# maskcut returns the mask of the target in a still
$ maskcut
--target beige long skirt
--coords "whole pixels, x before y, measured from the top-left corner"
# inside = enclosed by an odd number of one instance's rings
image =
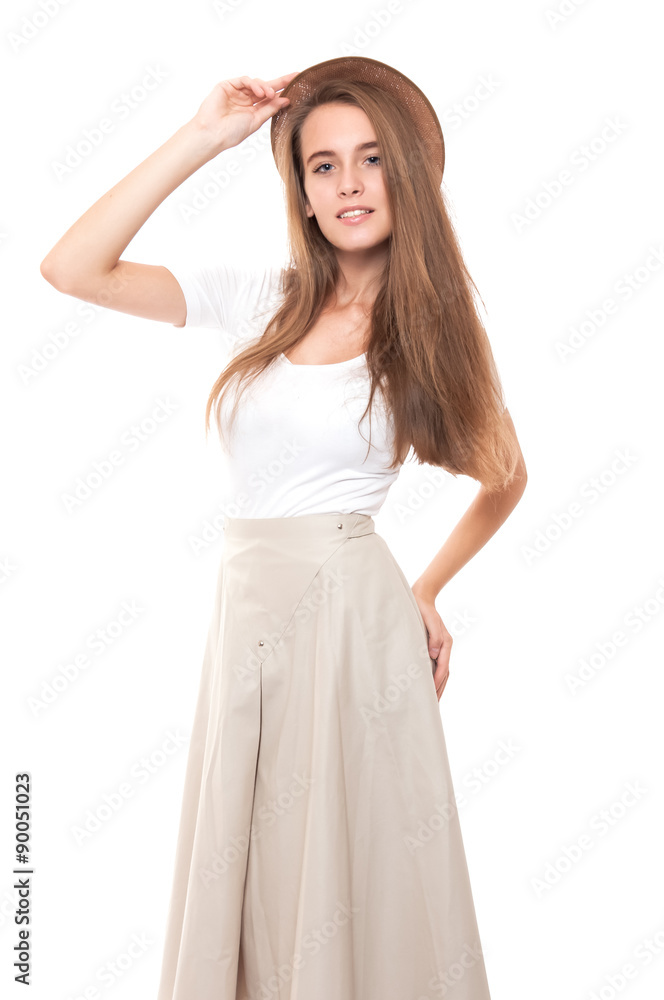
[[[273,518],[225,518],[222,557],[189,749],[158,1000],[489,1000],[489,992],[448,759],[423,618],[407,580],[370,515],[325,513]]]

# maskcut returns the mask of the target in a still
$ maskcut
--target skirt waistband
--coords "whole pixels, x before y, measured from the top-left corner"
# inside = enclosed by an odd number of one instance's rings
[[[224,517],[223,528],[225,536],[229,538],[243,538],[289,539],[298,540],[309,538],[318,540],[332,541],[369,534],[375,532],[375,524],[372,516],[360,513],[325,512],[303,515],[260,518]]]

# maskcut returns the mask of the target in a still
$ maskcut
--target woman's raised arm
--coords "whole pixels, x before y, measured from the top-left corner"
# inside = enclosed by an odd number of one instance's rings
[[[122,312],[183,326],[186,318],[185,300],[177,280],[166,267],[120,260],[120,255],[161,202],[198,169],[221,152],[240,143],[288,102],[278,94],[297,73],[269,81],[244,76],[218,82],[191,120],[179,128],[168,140],[93,204],[65,233],[40,264],[41,275],[59,291]]]

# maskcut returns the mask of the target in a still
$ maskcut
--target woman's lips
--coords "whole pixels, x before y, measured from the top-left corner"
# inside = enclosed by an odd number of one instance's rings
[[[371,211],[360,214],[362,215],[353,216],[342,218],[337,217],[342,224],[349,225],[356,225],[361,223],[368,219],[373,213],[374,215],[374,210]]]

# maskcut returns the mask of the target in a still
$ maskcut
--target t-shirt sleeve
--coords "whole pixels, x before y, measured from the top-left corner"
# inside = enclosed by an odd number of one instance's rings
[[[186,316],[184,325],[176,328],[203,327],[219,329],[224,348],[235,351],[243,344],[261,335],[278,303],[282,268],[277,266],[242,267],[223,262],[219,262],[191,269],[178,266],[168,268],[179,283],[186,302]]]

